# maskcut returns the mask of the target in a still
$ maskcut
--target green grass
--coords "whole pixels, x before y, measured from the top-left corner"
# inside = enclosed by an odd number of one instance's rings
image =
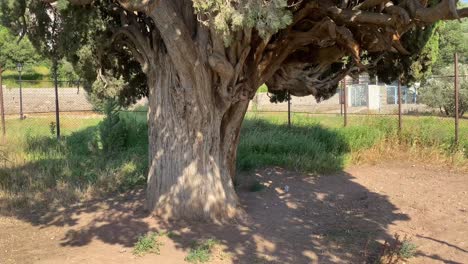
[[[53,201],[62,202],[79,199],[83,194],[103,193],[133,189],[138,185],[142,185],[146,182],[147,164],[147,131],[146,124],[141,122],[139,113],[128,116],[123,116],[127,129],[124,147],[117,152],[105,153],[102,148],[101,137],[98,124],[102,121],[102,117],[65,116],[61,119],[62,123],[62,138],[59,142],[50,132],[49,123],[55,121],[53,116],[41,117],[29,117],[25,120],[7,119],[7,144],[3,149],[7,154],[6,160],[0,163],[0,198],[5,198],[9,207],[14,206],[34,207],[41,206],[54,206]],[[52,189],[58,191],[48,192]]]
[[[434,148],[449,155],[453,152],[454,132],[453,121],[449,119],[432,117],[405,117],[401,140],[398,136],[397,119],[393,117],[377,117],[353,116],[349,118],[349,126],[344,129],[342,116],[308,116],[304,114],[294,114],[292,119],[293,127],[287,128],[287,114],[266,114],[250,113],[244,122],[240,144],[238,150],[238,167],[241,171],[268,166],[281,166],[302,171],[320,173],[341,170],[349,164],[357,154],[384,142],[393,145],[401,143],[413,148]],[[468,135],[468,121],[463,120],[460,127],[461,142],[460,152],[464,153],[465,158],[468,158],[468,137],[462,135]]]
[[[198,243],[196,242],[191,249],[189,253],[185,259],[185,261],[192,263],[206,263],[210,261],[212,253],[213,247],[219,243],[219,242],[214,239],[209,239]]]
[[[55,205],[51,201],[67,199],[79,199],[83,193],[103,193],[130,190],[145,184],[148,167],[148,138],[145,112],[124,112],[119,115],[124,124],[116,137],[122,139],[120,148],[109,152],[104,151],[100,126],[103,116],[62,116],[62,139],[58,142],[50,130],[50,124],[55,121],[54,116],[29,116],[25,121],[14,118],[7,118],[7,144],[0,149],[0,200],[5,199],[10,206],[39,206],[37,201],[47,201],[45,205]],[[268,166],[278,166],[311,173],[324,173],[338,171],[355,162],[365,152],[381,145],[385,146],[404,145],[407,150],[418,149],[427,149],[434,150],[450,158],[457,157],[459,163],[468,164],[468,120],[462,120],[460,126],[461,141],[457,156],[453,155],[454,128],[452,119],[429,117],[404,117],[402,136],[398,136],[397,119],[393,117],[372,117],[350,116],[349,127],[343,128],[342,124],[343,120],[341,116],[308,116],[304,114],[293,114],[293,126],[288,128],[286,114],[270,114],[248,113],[241,131],[241,140],[238,148],[237,167],[240,172]],[[252,186],[252,191],[259,190],[261,186]]]
[[[151,253],[159,255],[160,253],[160,246],[162,246],[162,243],[158,241],[158,234],[153,232],[150,232],[150,233],[140,236],[133,249],[133,254],[137,256],[143,256],[147,254]]]

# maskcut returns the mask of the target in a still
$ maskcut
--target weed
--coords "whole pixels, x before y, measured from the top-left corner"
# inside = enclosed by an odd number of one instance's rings
[[[417,252],[417,246],[410,241],[406,236],[402,239],[398,234],[395,234],[393,241],[386,241],[379,249],[377,254],[375,254],[369,258],[370,263],[379,264],[396,264],[405,263],[405,261],[415,256]]]
[[[140,236],[134,247],[133,252],[133,254],[138,256],[142,256],[149,253],[153,253],[159,255],[160,253],[160,246],[162,246],[162,243],[158,241],[158,234],[156,233],[151,232],[147,234]]]
[[[398,253],[399,256],[404,259],[408,259],[414,257],[417,251],[417,246],[411,242],[406,240],[405,239],[402,243]]]
[[[205,263],[209,261],[210,261],[212,253],[213,247],[219,243],[217,240],[213,239],[209,239],[199,243],[194,243],[194,244],[189,253],[185,259],[187,262],[194,263]]]
[[[56,132],[56,123],[54,122],[50,122],[49,127],[50,134],[53,136],[55,136]]]

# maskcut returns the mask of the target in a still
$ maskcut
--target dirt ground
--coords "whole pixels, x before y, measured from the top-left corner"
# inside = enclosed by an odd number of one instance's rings
[[[144,196],[141,191],[75,205],[55,211],[22,213],[0,216],[0,263],[52,263],[182,263],[195,239],[214,238],[220,242],[213,263],[365,263],[368,253],[376,241],[392,240],[393,234],[407,235],[418,248],[418,254],[409,263],[468,263],[468,175],[429,165],[394,162],[383,164],[352,167],[338,174],[317,176],[300,174],[277,168],[264,169],[250,174],[269,187],[259,192],[240,191],[239,195],[243,206],[249,217],[248,221],[221,226],[205,223],[161,222],[145,213],[142,204]],[[171,230],[175,235],[160,237],[162,245],[160,255],[151,254],[138,258],[132,254],[132,248],[139,235],[152,231],[158,231]],[[285,192],[286,184],[289,190]]]

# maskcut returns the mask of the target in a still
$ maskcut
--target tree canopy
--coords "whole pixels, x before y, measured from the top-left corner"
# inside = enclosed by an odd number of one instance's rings
[[[439,55],[437,61],[435,65],[435,74],[443,74],[444,68],[450,65],[453,65],[454,55],[455,52],[459,53],[460,57],[460,63],[468,64],[468,21],[465,20],[460,23],[457,21],[441,22],[438,29],[438,33],[440,37],[439,46]]]
[[[26,38],[24,41],[18,42],[18,37],[14,36],[6,27],[0,26],[0,65],[6,68],[15,69],[17,63],[21,62],[22,63],[34,64],[43,59],[28,40]]]

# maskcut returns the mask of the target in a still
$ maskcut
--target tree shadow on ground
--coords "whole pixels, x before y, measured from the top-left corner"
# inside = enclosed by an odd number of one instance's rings
[[[248,220],[241,224],[224,226],[202,224],[190,225],[190,231],[185,231],[183,224],[162,222],[160,224],[165,230],[179,230],[179,235],[174,239],[181,248],[189,247],[194,239],[213,237],[227,247],[226,252],[230,253],[235,263],[252,263],[265,261],[269,263],[360,263],[365,262],[374,249],[369,247],[377,246],[377,240],[392,240],[392,236],[386,232],[387,227],[394,222],[410,220],[407,215],[399,213],[397,208],[388,201],[387,197],[368,190],[363,186],[353,182],[353,176],[343,172],[332,175],[318,176],[303,175],[278,168],[269,168],[255,173],[257,179],[268,187],[259,192],[250,192],[243,190],[239,192],[243,208],[247,212]],[[285,185],[289,187],[285,193]]]
[[[178,248],[188,250],[196,240],[214,238],[219,241],[234,263],[309,263],[313,262],[326,263],[358,263],[367,260],[369,247],[377,240],[392,240],[391,235],[386,231],[388,226],[398,221],[407,221],[410,217],[399,212],[386,196],[371,191],[352,180],[353,176],[341,171],[328,175],[306,174],[285,170],[279,167],[264,168],[239,175],[238,193],[242,208],[246,213],[246,217],[238,222],[221,225],[208,223],[179,221],[163,221],[145,211],[144,206],[144,192],[137,190],[123,194],[72,205],[33,212],[9,212],[8,214],[43,228],[54,226],[70,228],[60,241],[63,247],[83,247],[95,240],[108,244],[132,247],[140,235],[153,231],[171,231],[176,235],[170,237]],[[329,157],[329,168],[343,168],[344,156],[349,150],[344,140],[334,132],[317,126],[311,128],[294,128],[295,134],[299,139],[304,134],[310,139],[315,137],[315,142],[327,142],[320,149],[329,151],[322,153],[324,157]],[[281,153],[282,146],[275,145],[271,146],[263,145],[261,152]],[[252,181],[261,183],[265,188],[258,192],[248,192],[249,186]],[[288,156],[313,155],[318,158],[319,153],[309,152],[303,148],[296,153],[290,152]],[[288,132],[274,139],[285,140],[292,135]],[[261,165],[274,165],[274,158]],[[332,147],[334,142],[338,147]],[[288,148],[288,152],[295,148]]]

